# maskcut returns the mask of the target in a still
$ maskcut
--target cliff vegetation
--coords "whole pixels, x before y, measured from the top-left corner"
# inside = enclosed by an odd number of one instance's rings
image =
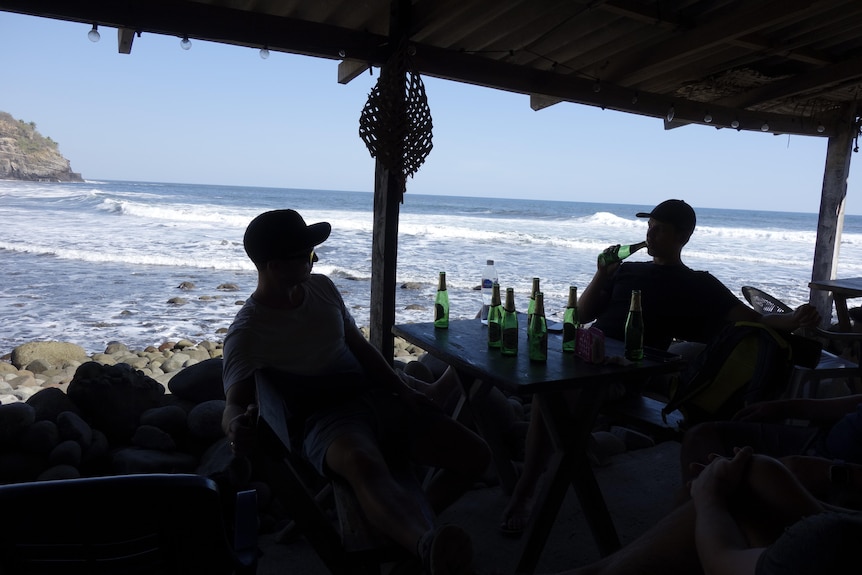
[[[59,150],[58,144],[49,137],[45,137],[38,132],[34,122],[27,123],[22,120],[17,120],[5,112],[0,112],[0,179],[11,179],[15,180],[69,182],[83,181],[80,174],[72,171],[69,160],[63,157]]]

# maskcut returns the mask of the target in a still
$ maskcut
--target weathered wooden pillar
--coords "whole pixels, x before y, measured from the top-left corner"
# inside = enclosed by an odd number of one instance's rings
[[[372,268],[370,318],[370,341],[387,359],[392,358],[394,339],[391,329],[395,322],[395,298],[397,259],[398,227],[400,211],[400,188],[398,191],[397,177],[390,177],[390,172],[377,160],[375,164],[374,221],[374,230],[372,242]]]
[[[856,105],[850,105],[843,111],[836,133],[829,138],[828,142],[814,256],[811,280],[834,279],[838,260],[844,217],[844,208],[853,142],[856,132]],[[823,318],[822,327],[830,326],[832,314],[832,298],[830,293],[820,290],[811,290],[809,298]]]
[[[402,194],[399,175],[386,168],[378,158],[375,163],[374,216],[372,247],[372,265],[369,340],[391,363],[394,339],[391,329],[395,322],[395,298],[398,243],[398,227]],[[401,44],[400,40],[408,34],[410,17],[410,0],[393,0],[390,15],[390,33],[391,45],[395,50]],[[406,75],[404,70],[385,70],[389,74],[399,74],[397,81],[388,83],[389,86],[400,86],[400,90],[392,90],[388,97],[403,102],[405,98],[404,89]]]

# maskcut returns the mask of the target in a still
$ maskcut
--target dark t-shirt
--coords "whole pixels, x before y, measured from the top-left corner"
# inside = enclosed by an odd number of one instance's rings
[[[644,321],[644,343],[648,346],[667,350],[673,339],[706,343],[726,324],[725,318],[730,309],[741,303],[723,284],[708,272],[692,270],[684,266],[657,265],[651,262],[624,262],[614,274],[608,288],[612,292],[607,307],[599,315],[594,325],[600,329],[609,337],[620,340],[624,339],[625,323],[629,308],[632,290],[640,290]]]

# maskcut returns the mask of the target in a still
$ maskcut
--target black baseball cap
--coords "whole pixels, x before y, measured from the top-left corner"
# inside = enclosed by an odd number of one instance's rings
[[[307,225],[299,213],[291,209],[282,209],[265,212],[254,218],[248,225],[243,238],[244,249],[251,260],[258,265],[276,259],[287,259],[307,252],[327,239],[331,232],[331,226],[327,221]]]
[[[691,206],[682,200],[674,199],[670,199],[659,204],[649,212],[640,212],[636,214],[637,217],[650,218],[663,222],[672,224],[679,232],[690,234],[694,231],[696,224],[696,216],[694,211]]]

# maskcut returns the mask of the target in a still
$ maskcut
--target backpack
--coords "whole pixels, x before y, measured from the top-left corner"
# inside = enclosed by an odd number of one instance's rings
[[[662,410],[662,417],[665,422],[668,414],[678,409],[683,415],[686,427],[705,421],[728,420],[740,409],[749,403],[778,398],[787,386],[793,365],[793,348],[787,338],[763,324],[751,322],[736,322],[725,327],[685,369],[671,386],[669,402]]]

